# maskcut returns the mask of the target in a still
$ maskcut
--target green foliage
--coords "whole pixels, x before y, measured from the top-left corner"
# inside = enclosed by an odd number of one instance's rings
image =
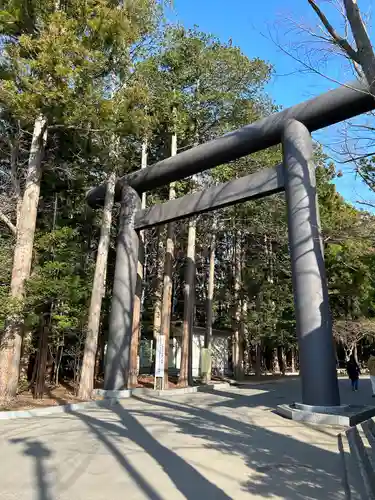
[[[367,186],[373,191],[375,191],[375,155],[370,157],[360,159],[357,163],[357,171],[360,176]]]
[[[144,0],[128,3],[106,0],[94,0],[83,3],[79,0],[58,3],[53,1],[40,2],[31,2],[10,0],[4,4],[0,20],[0,29],[2,33],[3,51],[1,72],[3,80],[0,89],[0,101],[18,118],[28,122],[41,113],[47,116],[49,123],[76,125],[99,123],[108,112],[108,105],[105,98],[108,89],[123,83],[124,79],[129,77],[129,66],[131,62],[131,47],[154,29],[160,14],[157,3],[152,0]]]
[[[13,256],[12,239],[0,236],[0,259],[1,263],[0,270],[0,331],[5,327],[5,319],[10,315],[19,315],[22,311],[22,304],[16,301],[9,296],[9,289],[11,274]]]
[[[160,51],[136,66],[136,76],[149,90],[150,99],[148,104],[150,114],[157,117],[159,123],[164,124],[169,132],[176,130],[179,140],[179,144],[199,138],[200,141],[221,130],[227,129],[238,123],[248,120],[250,114],[265,106],[260,92],[269,78],[272,68],[261,59],[250,59],[229,43],[222,43],[214,36],[201,32],[197,29],[187,30],[182,27],[172,27],[167,30],[161,44]]]
[[[36,256],[36,262],[34,266],[33,273],[27,284],[25,307],[26,323],[29,328],[39,328],[43,318],[48,318],[50,334],[50,343],[61,342],[65,335],[79,336],[82,332],[86,321],[88,300],[90,296],[92,280],[92,264],[83,271],[79,258],[82,248],[79,233],[69,227],[62,227],[51,232],[38,235],[35,246]]]
[[[287,349],[296,344],[294,308],[290,263],[287,238],[286,209],[283,196],[276,196],[266,199],[237,206],[226,211],[226,239],[229,243],[229,249],[234,246],[234,231],[239,232],[245,237],[242,276],[243,296],[248,305],[247,323],[248,341],[253,346],[257,341],[270,348],[281,346]],[[374,293],[375,289],[374,274],[373,226],[374,218],[357,210],[347,203],[336,191],[333,181],[336,175],[334,166],[317,147],[315,153],[317,183],[331,307],[334,318],[372,318],[374,314]],[[257,160],[265,167],[276,164],[279,159],[279,153],[276,148],[271,156],[271,150],[216,169],[215,176],[221,180],[226,180],[258,169]],[[217,294],[219,300],[228,300],[229,309],[235,307],[232,290],[228,291],[228,276],[232,272],[230,268],[217,280]],[[225,253],[217,256],[220,262]],[[229,327],[230,321],[224,326]]]

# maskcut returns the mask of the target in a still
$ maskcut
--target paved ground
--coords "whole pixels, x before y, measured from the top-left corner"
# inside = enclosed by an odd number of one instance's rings
[[[0,500],[136,500],[140,499],[163,500],[192,499],[196,500],[261,499],[344,499],[340,482],[340,463],[337,453],[336,436],[338,428],[329,427],[321,428],[289,421],[274,414],[272,410],[278,403],[299,400],[299,380],[288,380],[249,387],[165,398],[139,397],[108,407],[54,416],[0,422]],[[371,402],[369,380],[363,380],[360,392],[352,394],[345,379],[340,382],[343,402],[364,403]]]

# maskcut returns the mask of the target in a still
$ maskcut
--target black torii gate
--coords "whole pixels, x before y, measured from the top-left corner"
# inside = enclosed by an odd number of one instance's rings
[[[355,81],[258,121],[245,127],[161,161],[146,169],[139,170],[116,181],[116,200],[121,203],[121,209],[108,343],[105,364],[105,390],[120,390],[127,386],[129,372],[134,300],[137,276],[138,248],[139,244],[137,231],[249,200],[259,198],[285,190],[286,197],[297,334],[299,345],[303,404],[318,407],[331,407],[340,405],[324,259],[317,201],[311,132],[375,109],[375,100],[364,82]],[[282,143],[283,163],[273,168],[263,170],[205,190],[141,210],[139,194],[275,145]],[[88,192],[87,201],[92,208],[103,204],[106,186],[102,185]]]

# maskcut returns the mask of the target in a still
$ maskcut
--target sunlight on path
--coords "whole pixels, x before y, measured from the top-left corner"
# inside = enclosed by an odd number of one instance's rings
[[[298,380],[281,383],[166,398],[142,397],[124,401],[107,408],[100,408],[56,416],[1,422],[0,454],[3,459],[0,471],[0,499],[45,500],[125,500],[151,499],[155,500],[212,499],[222,500],[243,498],[256,499],[343,499],[336,440],[339,429],[330,427],[319,428],[282,419],[271,411],[285,397],[292,399],[298,388]]]

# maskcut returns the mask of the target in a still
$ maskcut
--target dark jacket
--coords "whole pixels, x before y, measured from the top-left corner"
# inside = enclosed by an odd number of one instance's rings
[[[348,375],[351,380],[355,380],[359,378],[360,370],[359,366],[358,365],[355,360],[349,360],[347,363],[347,367],[346,367]]]

